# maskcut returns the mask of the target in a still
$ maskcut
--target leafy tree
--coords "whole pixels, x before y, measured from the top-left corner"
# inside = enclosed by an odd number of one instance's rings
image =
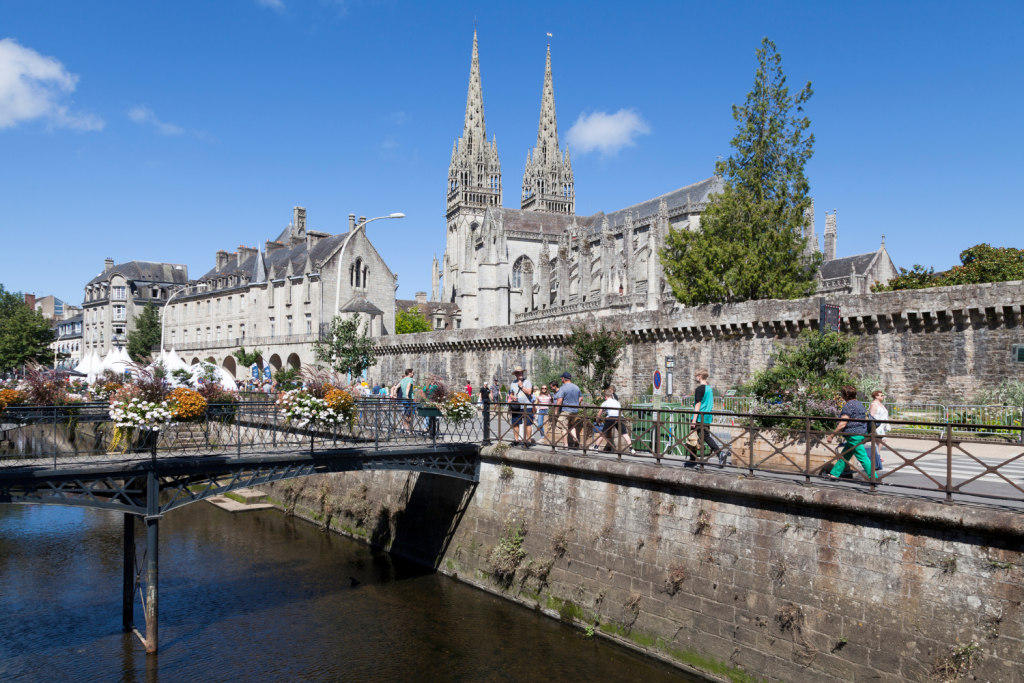
[[[135,320],[135,329],[128,333],[127,350],[133,361],[140,362],[152,354],[151,347],[161,345],[161,325],[159,309],[151,303],[147,303],[142,312]]]
[[[922,265],[915,265],[911,271],[901,268],[901,274],[887,283],[873,286],[871,291],[876,292],[916,289],[943,286],[1024,280],[1024,250],[1007,247],[993,247],[986,242],[967,249],[960,253],[961,266],[955,266],[948,271],[936,274],[933,267],[926,271]]]
[[[52,362],[53,353],[47,346],[57,338],[55,332],[41,313],[32,309],[26,304],[22,293],[7,292],[0,283],[0,372],[6,372],[33,361],[39,363]]]
[[[843,385],[856,383],[854,379],[845,366],[851,355],[856,342],[854,338],[840,333],[832,332],[823,335],[811,330],[804,330],[796,344],[780,345],[772,355],[767,368],[756,373],[750,385],[756,397],[769,400],[803,395],[825,399],[833,398]]]
[[[915,264],[911,270],[900,268],[900,275],[883,284],[876,284],[871,287],[871,292],[876,292],[919,289],[936,286],[935,282],[936,276],[933,268],[927,269],[919,264]]]
[[[354,377],[362,375],[363,371],[373,367],[377,362],[375,343],[369,336],[369,322],[360,333],[358,315],[345,320],[340,316],[335,316],[331,322],[328,334],[314,343],[316,361],[328,364],[334,371],[340,374],[350,373]]]
[[[286,391],[301,387],[301,370],[294,368],[284,368],[275,372],[273,376],[277,384],[277,391]]]
[[[431,331],[432,328],[430,324],[416,307],[408,311],[404,311],[400,309],[396,311],[396,320],[395,324],[396,334],[405,334]]]
[[[573,376],[579,386],[594,399],[600,396],[600,392],[611,384],[612,377],[621,359],[621,351],[627,343],[627,336],[618,331],[606,329],[603,323],[598,330],[593,330],[582,324],[572,327],[572,332],[567,340],[572,365],[577,372]]]
[[[544,384],[550,385],[553,381],[559,385],[562,373],[567,371],[576,376],[578,372],[570,360],[560,356],[553,357],[544,351],[537,351],[534,355],[531,370],[531,380],[536,388]]]
[[[242,367],[248,368],[257,363],[261,358],[261,350],[257,349],[251,352],[246,352],[244,345],[232,353]]]
[[[788,299],[810,296],[816,289],[815,275],[822,256],[804,256],[807,240],[801,235],[806,224],[805,210],[810,207],[809,185],[803,170],[813,153],[814,135],[807,133],[811,121],[800,112],[813,93],[810,82],[794,96],[790,94],[775,44],[766,37],[757,51],[758,65],[753,88],[743,106],[733,105],[733,117],[737,123],[737,134],[731,141],[735,154],[716,164],[715,173],[724,179],[724,192],[713,195],[701,217],[699,231],[671,229],[659,256],[676,299],[685,304],[727,303],[770,298]]]

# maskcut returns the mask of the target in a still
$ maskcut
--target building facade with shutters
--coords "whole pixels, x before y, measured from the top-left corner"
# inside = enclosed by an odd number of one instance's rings
[[[82,351],[96,351],[102,358],[112,348],[126,348],[128,334],[135,329],[135,321],[147,304],[152,304],[162,309],[172,293],[189,282],[187,266],[180,264],[134,261],[118,264],[108,257],[104,263],[104,270],[86,284],[82,309]]]
[[[240,346],[261,352],[260,369],[300,368],[315,362],[313,344],[325,333],[334,315],[359,317],[372,337],[394,334],[396,277],[358,225],[353,214],[349,214],[349,231],[333,234],[306,229],[306,208],[294,207],[292,221],[276,239],[266,241],[262,250],[240,245],[235,252],[217,251],[214,266],[172,299],[165,314],[164,349],[174,348],[188,365],[204,359],[225,368],[238,379],[249,378],[249,368],[239,368],[233,354]],[[354,235],[341,255],[343,244],[354,229]]]

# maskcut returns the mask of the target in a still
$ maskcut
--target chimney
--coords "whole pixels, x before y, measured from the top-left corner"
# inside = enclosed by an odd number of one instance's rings
[[[243,245],[238,245],[238,260],[239,266],[251,256],[254,256],[258,250],[255,248],[250,248]]]
[[[415,292],[415,299],[418,305],[425,305],[427,302],[427,292]]]
[[[34,294],[25,294],[25,303],[31,310],[35,310],[36,299]]]
[[[216,269],[220,270],[226,266],[229,260],[229,254],[224,250],[217,251],[215,256],[216,262]]]
[[[112,258],[107,257],[104,262],[105,266],[104,267],[104,272],[108,272],[112,270],[114,266],[114,262]]]
[[[307,250],[312,250],[319,240],[330,236],[330,234],[313,230],[306,230],[306,238]]]
[[[349,229],[350,231],[354,229],[356,224],[355,221],[355,214],[350,212],[349,217]]]
[[[267,256],[274,251],[283,247],[284,246],[281,242],[266,240],[264,252]]]
[[[293,209],[293,227],[290,240],[293,245],[305,241],[306,231],[306,209],[303,207],[295,206]]]

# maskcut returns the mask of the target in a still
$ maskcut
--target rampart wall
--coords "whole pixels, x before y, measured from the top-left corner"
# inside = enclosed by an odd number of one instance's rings
[[[318,476],[264,487],[274,503],[312,521],[365,540],[561,620],[723,681],[810,683],[970,680],[969,674],[942,668],[969,661],[975,680],[1009,683],[1024,682],[1024,526],[1018,513],[769,480],[543,452],[512,450],[485,453],[479,485],[435,475],[385,471]]]
[[[405,367],[414,368],[419,376],[432,372],[456,383],[468,379],[477,387],[484,378],[499,376],[505,383],[513,366],[520,364],[530,369],[538,352],[559,359],[573,324],[607,325],[628,333],[631,338],[616,377],[617,389],[626,394],[645,393],[655,368],[664,370],[665,356],[675,356],[676,393],[689,391],[689,379],[696,368],[707,367],[712,375],[712,384],[720,388],[741,384],[766,365],[776,343],[792,341],[803,329],[817,329],[819,311],[818,298],[794,300],[775,300],[685,308],[670,314],[644,312],[598,319],[582,316],[577,320],[390,336],[379,339],[380,362],[374,372],[385,381],[397,381]],[[858,375],[880,376],[892,400],[914,401],[963,400],[1010,377],[1024,378],[1024,365],[1011,363],[1011,345],[1024,343],[1024,281],[830,297],[828,301],[842,306],[842,329],[858,338],[851,369]]]

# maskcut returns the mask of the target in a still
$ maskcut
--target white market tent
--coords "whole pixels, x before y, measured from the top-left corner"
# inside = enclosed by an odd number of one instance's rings
[[[172,346],[171,351],[163,356],[164,367],[169,373],[179,369],[188,370],[190,369],[175,351]]]

